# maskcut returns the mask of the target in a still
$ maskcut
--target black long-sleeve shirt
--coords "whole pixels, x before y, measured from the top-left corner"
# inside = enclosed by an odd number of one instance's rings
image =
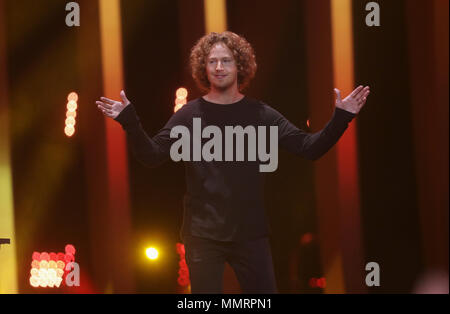
[[[272,126],[278,126],[278,144],[283,149],[310,160],[316,160],[327,152],[338,140],[347,128],[350,121],[354,118],[355,114],[336,107],[330,120],[322,130],[316,133],[308,133],[291,124],[284,116],[265,103],[245,96],[241,101],[226,105],[211,103],[201,97],[189,102],[174,114],[160,131],[152,138],[147,135],[143,128],[132,104],[128,105],[116,118],[126,132],[128,141],[136,158],[146,167],[155,167],[170,158],[170,146],[178,139],[169,137],[172,127],[180,125],[186,126],[192,132],[193,118],[201,118],[202,129],[209,125],[217,126],[224,132],[225,126],[259,126],[266,126],[267,131]],[[264,173],[259,170],[260,161],[194,161],[185,161],[186,184],[187,190],[184,199],[184,215],[180,236],[189,235],[223,241],[235,241],[259,237],[270,233],[263,202]]]

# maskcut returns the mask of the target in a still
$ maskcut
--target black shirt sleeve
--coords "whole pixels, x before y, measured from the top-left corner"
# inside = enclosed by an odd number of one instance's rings
[[[173,142],[177,140],[176,138],[170,138],[170,132],[173,126],[180,125],[185,125],[186,109],[187,105],[184,106],[175,113],[172,116],[163,128],[153,137],[149,137],[143,128],[138,117],[134,106],[130,104],[122,110],[122,112],[114,119],[121,124],[122,128],[126,131],[128,143],[130,144],[133,153],[137,160],[147,167],[152,168],[158,166],[167,160],[170,154],[170,147]]]
[[[275,123],[278,127],[279,133],[279,145],[283,148],[290,152],[310,160],[316,160],[325,154],[339,139],[347,128],[349,124],[356,115],[345,110],[335,107],[331,120],[326,125],[323,129],[315,133],[308,133],[298,128],[287,120],[283,115],[275,111]]]

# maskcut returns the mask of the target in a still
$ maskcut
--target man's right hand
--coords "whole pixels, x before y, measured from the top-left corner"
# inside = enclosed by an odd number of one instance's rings
[[[104,97],[100,97],[101,101],[95,101],[98,106],[99,110],[101,110],[105,116],[115,119],[120,113],[124,108],[130,104],[130,102],[127,98],[124,91],[123,90],[120,92],[120,96],[122,100],[122,102],[117,101]]]

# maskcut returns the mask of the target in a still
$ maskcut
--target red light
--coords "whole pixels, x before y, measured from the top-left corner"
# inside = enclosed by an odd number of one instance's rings
[[[313,237],[312,233],[308,232],[309,233],[306,233],[302,236],[300,241],[302,245],[306,245],[312,242],[313,238]]]
[[[65,248],[66,255],[67,254],[75,255],[76,251],[74,246],[70,244],[67,244]]]
[[[38,252],[33,252],[32,256],[32,260],[36,260],[40,261],[41,257],[40,258],[40,253]]]
[[[50,258],[48,253],[46,252],[42,252],[40,256],[40,259],[43,260],[49,261]]]

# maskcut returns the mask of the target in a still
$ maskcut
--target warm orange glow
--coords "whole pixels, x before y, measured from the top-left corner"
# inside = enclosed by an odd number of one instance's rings
[[[31,275],[34,276],[38,276],[39,274],[39,270],[36,268],[32,268],[30,272]]]
[[[177,89],[176,94],[177,99],[186,99],[188,94],[188,92],[186,88],[185,88],[182,87]]]
[[[78,100],[78,94],[74,92],[72,92],[68,95],[67,100],[69,101],[73,101],[77,102]]]
[[[146,254],[147,258],[151,259],[152,260],[156,260],[158,258],[159,254],[158,250],[157,249],[153,247],[150,247],[146,249]]]
[[[67,119],[69,117],[77,118],[76,117],[77,115],[76,111],[67,111],[66,114]]]
[[[126,135],[120,125],[116,121],[105,117],[106,153],[107,158],[106,162],[108,181],[107,207],[110,214],[107,221],[110,225],[105,230],[117,230],[107,234],[106,238],[113,243],[113,255],[117,258],[127,250],[120,244],[114,243],[128,242],[131,227],[130,208],[129,185],[128,157]],[[99,0],[99,21],[101,52],[103,88],[103,96],[118,100],[120,91],[124,89],[123,72],[121,11],[120,0]],[[119,266],[113,263],[114,275],[110,279],[112,283],[120,282],[125,285],[133,286],[130,265],[124,262]]]
[[[68,125],[68,126],[65,127],[64,131],[66,135],[70,137],[71,136],[74,134],[75,130],[73,126]]]
[[[187,103],[187,100],[186,99],[182,99],[176,98],[175,103],[177,105],[183,105]]]
[[[74,126],[76,123],[74,118],[72,117],[68,117],[65,121],[65,123],[68,127],[70,125]]]
[[[72,100],[68,102],[67,105],[67,109],[70,111],[75,111],[77,108],[77,103],[74,101]]]
[[[352,236],[359,237],[360,215],[358,166],[356,132],[356,121],[353,121],[340,139],[336,146],[337,160],[338,185],[339,215],[346,218],[340,221],[341,227],[348,236]],[[354,75],[353,34],[352,21],[352,0],[331,0],[331,7],[332,42],[333,60],[333,71],[334,87],[338,88],[341,92],[342,98],[346,97],[355,88]],[[341,276],[344,262],[341,257],[335,263],[341,270]],[[360,247],[352,247],[355,257],[359,256]],[[327,290],[329,289],[324,280],[323,285]],[[344,250],[349,250],[349,248],[344,248]]]
[[[47,269],[48,267],[48,262],[45,260],[41,260],[40,265],[40,269]]]
[[[205,27],[206,33],[215,32],[222,32],[227,29],[227,25],[226,6],[225,0],[204,0],[204,5]]]
[[[174,112],[176,112],[180,109],[182,109],[180,108],[184,105],[183,104],[179,104],[174,107]]]

